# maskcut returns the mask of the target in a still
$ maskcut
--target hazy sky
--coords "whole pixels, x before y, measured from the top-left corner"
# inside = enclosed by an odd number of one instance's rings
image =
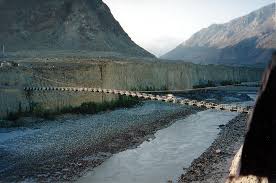
[[[224,23],[234,18],[242,16],[271,3],[275,2],[275,0],[103,0],[110,8],[112,13],[119,22],[123,28],[136,43],[154,54],[158,56],[164,54],[172,49],[182,42],[189,38],[192,34],[209,25],[215,23]]]

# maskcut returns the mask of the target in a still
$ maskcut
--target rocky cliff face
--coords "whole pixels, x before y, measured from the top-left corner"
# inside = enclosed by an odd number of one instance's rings
[[[81,51],[92,52],[111,53],[137,57],[153,57],[153,55],[136,45],[124,31],[118,22],[113,17],[108,7],[100,0],[13,0],[0,0],[0,44],[5,44],[6,50],[10,52],[26,51],[43,52],[73,52],[79,52]]]
[[[170,52],[161,57],[165,59],[180,60],[185,60],[197,63],[236,64],[254,64],[267,62],[271,57],[272,50],[276,49],[276,27],[275,8],[275,4],[271,4],[240,18],[235,19],[225,24],[217,25],[219,24],[211,25],[210,27],[203,29],[195,34],[188,40],[183,43]]]
[[[22,89],[23,87],[64,86],[93,87],[98,87],[110,89],[143,90],[150,88],[160,89],[165,88],[175,90],[188,89],[192,87],[208,80],[218,82],[231,80],[236,81],[259,81],[264,70],[256,68],[237,67],[205,65],[200,65],[185,63],[155,63],[141,60],[137,61],[128,61],[102,60],[94,61],[90,59],[81,59],[70,58],[72,59],[50,61],[46,63],[42,60],[28,59],[20,62],[19,66],[8,66],[0,67],[0,87],[0,104],[0,119],[9,112],[13,112],[18,110],[19,104],[24,109],[28,109],[30,99],[35,103],[40,104],[48,109],[62,108],[68,106],[79,106],[81,103],[90,101],[99,102],[110,99],[115,96],[110,96],[88,92],[81,93],[69,92],[33,92],[29,96]]]

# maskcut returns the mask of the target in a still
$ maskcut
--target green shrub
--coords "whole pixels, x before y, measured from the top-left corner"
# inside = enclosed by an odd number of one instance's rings
[[[126,107],[131,107],[139,103],[140,102],[136,99],[129,97],[123,96],[119,96],[119,99],[110,101],[109,102],[105,101],[102,103],[89,102],[81,104],[81,106],[77,107],[66,107],[60,110],[62,114],[63,113],[69,113],[88,114],[94,114],[102,111],[113,110],[117,108]]]
[[[153,87],[155,86],[150,86],[142,87],[132,88],[131,91],[163,91],[168,90],[168,87],[164,85],[165,86],[161,86],[160,88]]]
[[[222,81],[221,80],[220,85],[224,86],[231,85],[240,84],[242,83],[238,81],[226,80],[224,81]]]
[[[21,116],[21,114],[16,112],[8,112],[6,117],[5,120],[11,121],[15,121],[19,119]]]
[[[208,79],[207,83],[200,84],[196,85],[193,86],[194,89],[201,88],[214,87],[216,86],[214,82],[213,81],[209,81]]]
[[[55,117],[59,115],[68,113],[77,114],[95,114],[102,111],[113,110],[117,108],[127,107],[125,108],[131,107],[138,104],[140,100],[131,97],[123,96],[118,96],[120,97],[116,100],[109,101],[105,101],[102,103],[88,102],[84,103],[77,107],[68,106],[61,109],[51,110],[43,108],[40,104],[31,103],[30,110],[26,112],[22,112],[22,107],[19,103],[19,107],[17,112],[7,112],[7,117],[4,119],[10,121],[15,121],[19,119],[21,117],[32,116],[46,119],[51,120],[55,119]]]

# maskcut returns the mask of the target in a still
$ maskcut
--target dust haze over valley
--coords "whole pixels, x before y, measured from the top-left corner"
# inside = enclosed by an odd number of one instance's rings
[[[116,1],[108,0],[104,0],[110,7],[112,12],[117,20],[119,20],[122,26],[134,41],[157,56],[164,55],[188,39],[202,29],[206,29],[213,24],[224,24],[232,20],[246,15],[262,7],[263,7],[276,2],[273,0],[262,0],[248,1],[250,0],[239,1],[235,0],[231,1],[219,1],[215,0],[203,1],[199,0],[193,1],[189,0],[185,1],[178,0],[166,1],[155,0],[147,1],[142,1],[120,0]],[[265,14],[263,18],[268,18],[272,16],[270,12],[274,11],[272,6],[271,10]],[[249,25],[235,25],[237,29],[240,26],[244,26],[250,29]],[[220,35],[215,39],[222,39]],[[254,17],[251,17],[253,22]]]
[[[44,182],[114,183],[199,183],[215,183],[225,182],[229,175],[231,162],[244,141],[247,120],[252,112],[261,82],[263,71],[276,47],[275,3],[270,0],[235,0],[231,1],[213,0],[48,0],[0,0],[0,178],[0,183],[19,182],[29,183]]]
[[[189,60],[194,63],[211,64],[234,64],[241,65],[245,64],[248,65],[261,64],[265,65],[271,57],[272,52],[276,49],[276,25],[275,3],[266,6],[247,15],[233,20],[228,23],[222,24],[214,24],[194,34],[191,38],[184,42],[168,53],[160,58],[178,60]]]

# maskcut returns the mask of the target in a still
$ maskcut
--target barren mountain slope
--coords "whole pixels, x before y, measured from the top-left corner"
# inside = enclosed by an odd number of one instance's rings
[[[76,51],[109,52],[131,56],[146,57],[153,57],[153,55],[136,45],[124,31],[118,22],[115,20],[106,4],[103,3],[102,0],[0,0],[0,43],[5,45],[7,51],[13,52],[26,50],[39,51]]]
[[[267,62],[271,57],[271,53],[273,49],[276,49],[276,27],[275,8],[275,4],[271,4],[251,13],[247,15],[233,20],[228,23],[222,24],[215,24],[196,33],[191,38],[180,45],[173,50],[163,56],[164,59],[179,60],[184,60],[191,61],[195,63],[204,63],[233,64],[254,64]]]

